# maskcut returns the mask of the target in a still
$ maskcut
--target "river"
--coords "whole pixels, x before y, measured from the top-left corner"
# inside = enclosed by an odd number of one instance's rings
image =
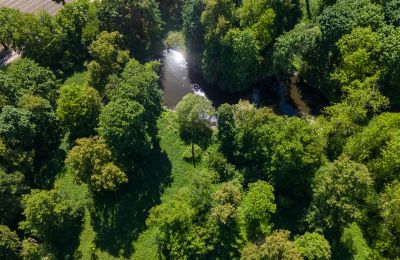
[[[208,97],[216,107],[224,103],[235,104],[241,99],[250,101],[258,106],[269,106],[278,114],[290,116],[296,116],[300,114],[306,114],[317,115],[327,103],[323,97],[317,92],[309,87],[298,75],[293,75],[290,79],[284,80],[273,78],[261,83],[257,84],[245,92],[232,94],[221,92],[219,88],[205,83],[201,76],[191,75],[185,55],[181,52],[172,49],[163,51],[161,84],[164,92],[164,105],[170,109],[174,109],[178,102],[188,93],[193,93]]]

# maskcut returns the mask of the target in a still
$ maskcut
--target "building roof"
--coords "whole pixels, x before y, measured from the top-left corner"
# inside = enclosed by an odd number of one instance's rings
[[[62,4],[58,4],[55,2],[51,0],[0,0],[0,7],[7,7],[17,9],[23,12],[34,13],[44,10],[45,11],[52,15],[54,15],[62,8]],[[66,3],[72,2],[74,0],[65,0]]]

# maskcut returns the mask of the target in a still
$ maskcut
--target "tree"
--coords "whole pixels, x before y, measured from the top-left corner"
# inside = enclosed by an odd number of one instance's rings
[[[116,156],[127,163],[127,158],[145,156],[152,150],[154,141],[149,133],[149,129],[147,121],[145,119],[145,111],[143,106],[137,102],[128,99],[118,98],[107,104],[102,110],[99,119],[99,126],[98,131],[100,136],[104,138],[107,144]]]
[[[18,94],[29,94],[39,96],[43,98],[48,100],[54,106],[58,95],[59,85],[55,75],[52,71],[46,68],[40,66],[32,60],[28,59],[21,59],[11,64],[7,70],[7,73],[16,86],[18,86]]]
[[[307,232],[303,235],[295,238],[295,243],[301,255],[304,259],[311,260],[327,260],[331,259],[331,248],[328,241],[324,237],[324,236],[318,233],[309,233]]]
[[[250,26],[257,23],[260,19],[265,13],[268,9],[272,9],[276,14],[276,30],[279,35],[282,32],[291,30],[298,21],[301,15],[300,2],[295,0],[285,1],[258,0],[244,0],[241,5],[237,12],[239,17],[241,26]]]
[[[57,102],[57,107],[56,114],[62,125],[66,127],[69,130],[73,137],[78,137],[87,136],[93,133],[93,129],[97,126],[98,118],[102,105],[100,96],[97,90],[93,88],[76,84],[69,85],[64,85],[60,90],[60,97]]]
[[[123,50],[121,46],[122,36],[119,32],[103,32],[99,34],[96,40],[92,42],[89,48],[89,52],[93,59],[87,66],[87,68],[89,75],[88,82],[90,86],[94,87],[101,92],[104,88],[108,81],[108,77],[114,74],[119,74],[123,69],[125,65],[129,59],[129,51]]]
[[[381,45],[380,59],[379,62],[381,74],[382,93],[387,96],[390,100],[392,107],[398,107],[400,104],[400,97],[399,84],[400,80],[398,72],[400,68],[399,66],[400,56],[400,28],[395,28],[395,29],[388,27],[388,32],[382,35],[380,35]],[[393,11],[397,11],[395,8]]]
[[[318,19],[325,42],[332,46],[344,35],[350,33],[353,28],[358,27],[366,27],[370,26],[374,31],[380,28],[384,25],[384,16],[382,11],[382,7],[378,4],[374,4],[369,0],[338,0],[334,5],[326,7]]]
[[[238,218],[238,210],[241,200],[241,186],[231,182],[223,182],[215,192],[212,199],[215,201],[215,206],[210,210],[210,214],[212,221],[215,221],[218,228],[218,235],[217,240],[218,242],[214,250],[215,254],[222,258],[233,258],[239,256],[238,248],[240,247],[240,242],[241,238],[239,224],[237,220]]]
[[[380,36],[376,33],[372,31],[371,27],[365,28],[353,28],[351,32],[342,37],[336,44],[340,51],[342,57],[342,61],[338,68],[332,75],[333,79],[338,81],[343,85],[349,85],[356,80],[364,81],[369,77],[374,77],[375,75],[380,73],[378,63],[380,49],[381,47]]]
[[[349,223],[362,220],[364,216],[364,210],[366,198],[370,189],[373,185],[373,181],[369,172],[366,166],[352,161],[346,156],[341,156],[337,161],[327,163],[318,170],[312,183],[313,197],[311,205],[307,216],[307,220],[310,226],[321,228],[326,231],[332,230],[339,231]]]
[[[272,224],[270,221],[272,214],[276,212],[276,207],[273,187],[266,182],[260,180],[254,183],[250,183],[248,190],[244,196],[241,204],[239,208],[239,220],[244,233],[246,238],[251,241],[257,241],[267,235],[271,232]]]
[[[149,54],[158,53],[158,49],[160,45],[161,41],[160,41],[163,23],[157,1],[153,0],[144,1],[136,0],[102,0],[99,6],[98,15],[100,22],[100,29],[106,31],[118,31],[123,35],[127,46],[134,56],[141,61],[148,57]]]
[[[0,257],[3,259],[8,259],[12,260],[15,259],[19,259],[18,256],[18,248],[20,245],[20,241],[16,233],[15,232],[10,230],[7,226],[1,225],[0,226]]]
[[[162,17],[163,22],[164,21],[168,28],[165,28],[168,30],[177,29],[181,26],[182,22],[182,17],[181,19],[182,11],[182,5],[183,5],[185,1],[181,0],[157,0]]]
[[[5,73],[2,71],[0,71],[0,109],[7,105],[14,105],[17,97],[18,86],[13,81],[10,76]]]
[[[94,41],[99,31],[99,21],[97,17],[97,7],[88,0],[78,0],[80,1],[75,1],[64,6],[56,15],[55,19],[60,28],[62,36],[65,40],[65,44],[63,50],[64,54],[62,60],[60,62],[64,71],[69,71],[83,68],[83,62],[89,57],[88,48],[93,40]]]
[[[205,6],[203,0],[188,0],[183,2],[182,13],[182,27],[185,38],[186,48],[192,53],[200,53],[202,50],[204,44],[204,40],[203,36],[204,32],[204,28],[201,22],[201,15],[204,10]]]
[[[38,151],[40,150],[48,152],[57,146],[59,142],[60,134],[60,128],[54,110],[49,101],[41,97],[27,94],[20,97],[18,101],[18,106],[31,112],[32,116],[31,122],[36,126],[36,132],[34,140],[34,148]]]
[[[379,191],[384,187],[384,184],[390,182],[398,177],[399,167],[397,163],[399,156],[399,150],[397,149],[400,144],[399,136],[400,118],[398,113],[384,113],[376,117],[375,116],[362,131],[351,137],[344,148],[344,152],[350,156],[355,161],[366,164],[373,175],[376,182],[376,185]]]
[[[0,224],[7,225],[11,226],[16,224],[16,220],[17,220],[22,210],[22,206],[20,202],[22,195],[27,192],[27,187],[25,186],[23,174],[17,172],[15,173],[7,173],[2,169],[0,169],[0,199],[2,202],[0,206]]]
[[[290,232],[285,230],[276,230],[270,235],[266,237],[265,242],[258,246],[249,242],[242,250],[241,253],[241,259],[245,260],[250,259],[266,259],[271,260],[276,259],[289,260],[298,260],[302,258],[294,242],[289,240]]]
[[[15,9],[5,7],[1,7],[0,10],[0,22],[2,25],[0,29],[0,44],[7,50],[11,49],[10,48],[14,43],[14,33],[18,24],[18,20],[21,16],[21,12]]]
[[[195,168],[195,163],[194,144],[205,145],[207,144],[210,137],[211,137],[212,131],[210,127],[210,121],[214,115],[214,109],[210,101],[206,98],[198,95],[192,94],[188,94],[180,101],[176,107],[177,119],[180,134],[183,140],[191,144],[192,148],[192,153],[193,165]]]
[[[223,90],[229,92],[239,92],[247,89],[255,82],[256,76],[255,72],[256,72],[257,63],[259,52],[259,47],[256,34],[252,30],[246,29],[248,30],[230,29],[221,41],[222,47],[222,52],[220,57],[219,66],[220,70],[216,84]]]
[[[56,190],[32,190],[30,194],[24,196],[22,201],[24,208],[23,214],[26,219],[20,223],[20,228],[30,234],[50,244],[62,244],[74,237],[76,231],[80,226],[82,219],[84,213],[82,209],[74,207],[70,201],[62,197],[60,193]]]
[[[126,65],[119,79],[119,81],[113,89],[108,85],[107,91],[109,98],[113,100],[121,98],[136,101],[144,107],[144,112],[145,120],[149,127],[149,131],[154,141],[156,139],[157,131],[157,120],[163,109],[162,101],[163,97],[162,92],[158,84],[159,78],[158,74],[152,67],[154,64],[158,69],[159,63],[150,62],[143,65],[132,58]]]
[[[24,109],[16,108],[12,106],[5,106],[0,115],[0,136],[11,148],[15,148],[19,147],[28,149],[32,147],[34,137],[36,133],[36,125],[32,121],[32,113]]]
[[[382,219],[379,226],[378,231],[376,246],[379,251],[389,258],[393,258],[397,257],[400,253],[399,233],[400,229],[400,216],[399,212],[400,206],[400,184],[397,180],[385,186],[384,192],[380,195],[378,203],[379,210],[379,214]]]
[[[86,138],[78,139],[75,146],[69,151],[68,156],[65,163],[74,169],[75,179],[78,183],[87,183],[93,192],[110,191],[115,191],[120,185],[128,182],[128,178],[124,172],[119,167],[114,164],[112,154],[102,138],[96,137],[92,138]]]
[[[275,69],[278,72],[282,71],[290,74],[296,71],[303,71],[307,66],[308,57],[312,55],[318,55],[316,49],[322,37],[322,34],[319,26],[311,23],[299,23],[290,31],[286,32],[277,38],[274,47],[273,57]]]
[[[385,15],[386,21],[397,27],[400,25],[400,14],[399,10],[400,6],[400,1],[396,0],[389,0],[387,1],[381,1],[383,6],[383,8]]]

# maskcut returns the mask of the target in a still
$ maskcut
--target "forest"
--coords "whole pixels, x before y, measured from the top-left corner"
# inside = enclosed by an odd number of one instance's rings
[[[0,6],[0,53],[16,53],[19,58],[0,67],[0,259],[242,259],[246,260],[347,259],[400,259],[400,0],[77,0],[66,4],[54,16],[44,12],[28,13]],[[187,93],[171,107],[165,105],[163,84],[164,54],[178,50],[189,71],[189,77],[200,77],[207,88],[218,90],[227,98],[244,93],[257,86],[270,91],[272,78],[284,81],[295,75],[327,101],[317,114],[299,113],[293,116],[286,115],[269,106],[258,105],[248,99],[220,104],[205,93]]]

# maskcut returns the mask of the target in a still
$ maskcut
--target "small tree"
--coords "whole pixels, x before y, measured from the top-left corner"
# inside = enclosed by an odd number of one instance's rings
[[[270,222],[271,215],[276,212],[275,198],[273,192],[274,191],[273,187],[266,182],[260,180],[256,182],[249,184],[249,190],[247,191],[239,208],[239,221],[243,229],[245,236],[248,239],[252,241],[256,241],[263,238],[263,237],[271,232],[272,225]]]
[[[192,94],[188,94],[179,102],[176,108],[177,117],[181,138],[186,142],[191,144],[192,148],[192,153],[193,165],[195,168],[195,153],[194,144],[197,144],[201,146],[206,144],[211,136],[212,132],[210,125],[210,121],[214,115],[215,112],[213,107],[211,101],[204,97],[198,95]]]
[[[120,185],[129,181],[125,173],[113,163],[113,159],[111,151],[102,138],[94,137],[96,138],[86,138],[78,139],[75,146],[69,151],[66,163],[75,170],[77,183],[82,182],[87,183],[92,190],[96,192],[107,190],[115,191],[119,185]]]

